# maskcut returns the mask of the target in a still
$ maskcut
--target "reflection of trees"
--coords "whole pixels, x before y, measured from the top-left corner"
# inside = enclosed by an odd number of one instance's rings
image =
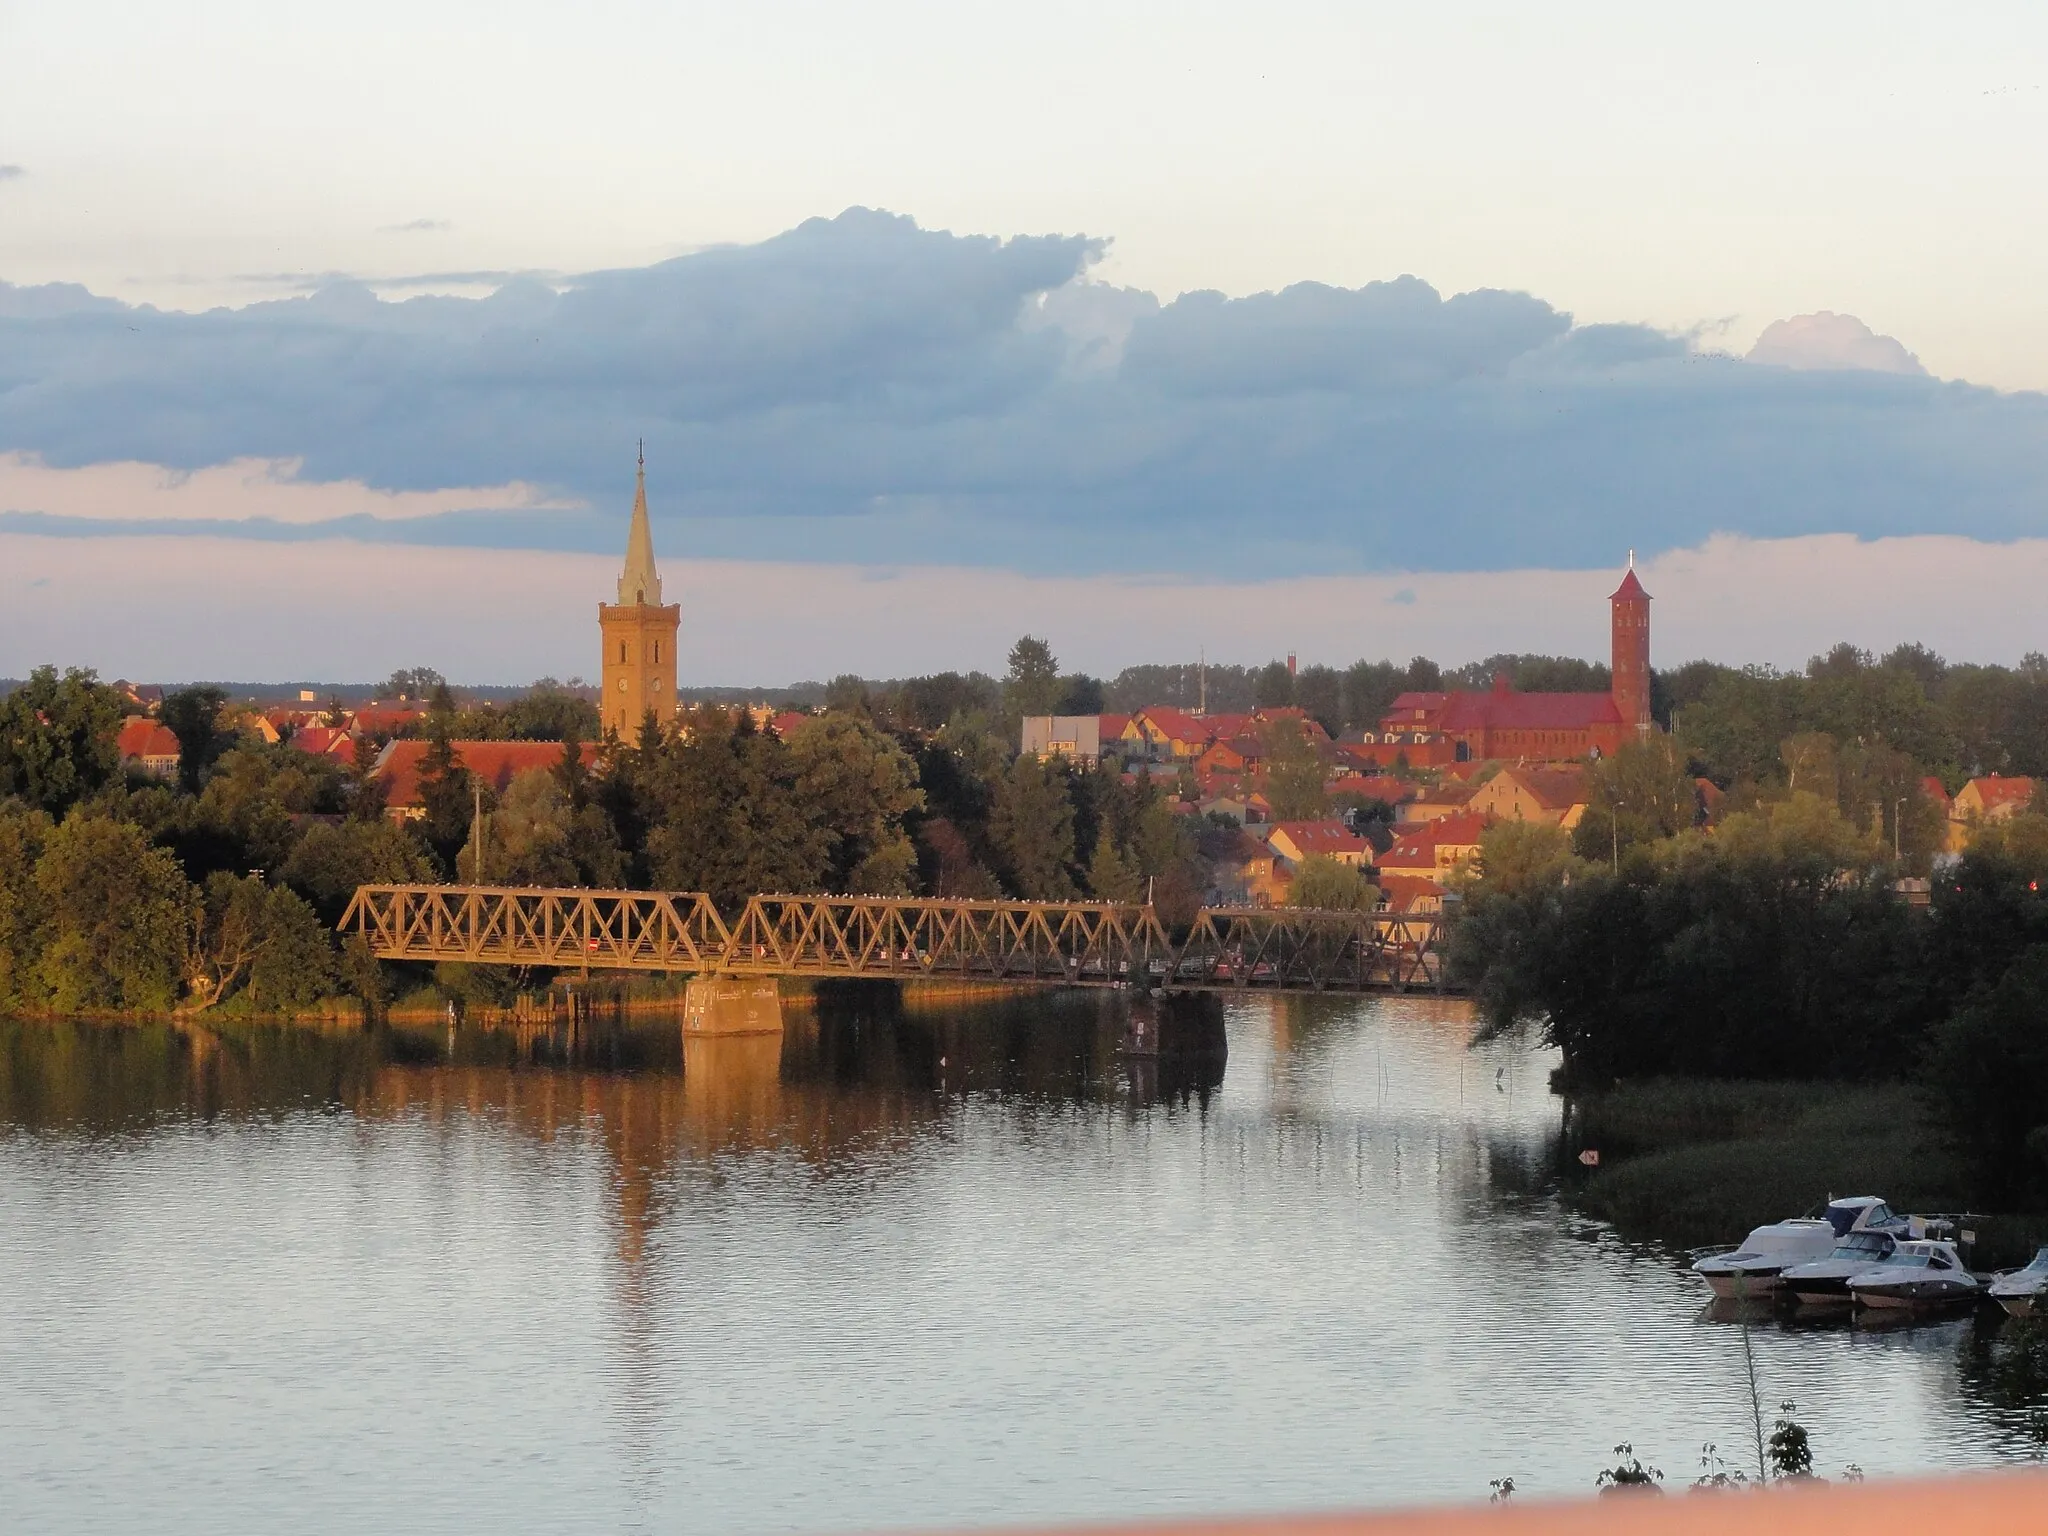
[[[1958,1380],[1963,1401],[2006,1439],[2008,1449],[2038,1457],[2048,1450],[2048,1316],[2014,1320],[1981,1311],[1963,1334],[1958,1347]]]

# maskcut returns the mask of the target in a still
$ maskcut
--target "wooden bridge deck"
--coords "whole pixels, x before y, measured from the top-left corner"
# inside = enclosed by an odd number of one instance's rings
[[[1184,939],[1176,944],[1150,907],[1111,903],[757,895],[730,926],[704,893],[415,885],[359,887],[342,921],[342,931],[362,935],[380,959],[735,975],[938,979],[1075,986],[1139,985],[1172,990],[1327,992],[1446,990],[1440,918],[1295,909],[1203,908]]]

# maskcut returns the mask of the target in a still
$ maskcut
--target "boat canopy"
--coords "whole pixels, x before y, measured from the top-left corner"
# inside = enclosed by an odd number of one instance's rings
[[[1826,1208],[1826,1218],[1838,1236],[1845,1236],[1860,1227],[1880,1226],[1895,1220],[1885,1201],[1875,1196],[1846,1197],[1831,1201]]]

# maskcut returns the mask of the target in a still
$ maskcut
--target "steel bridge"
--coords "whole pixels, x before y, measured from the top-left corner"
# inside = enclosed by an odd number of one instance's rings
[[[343,932],[361,935],[379,959],[750,976],[915,979],[1210,991],[1339,992],[1446,990],[1440,917],[1296,909],[1202,908],[1181,941],[1175,942],[1152,907],[1134,904],[844,896],[756,895],[730,925],[705,893],[485,886],[367,885],[358,889],[340,924]]]

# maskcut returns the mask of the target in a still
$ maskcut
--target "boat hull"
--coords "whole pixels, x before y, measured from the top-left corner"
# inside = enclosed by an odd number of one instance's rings
[[[2021,1294],[2019,1295],[1994,1295],[1994,1299],[2007,1315],[2018,1318],[2027,1318],[2035,1315],[2040,1297],[2036,1294]]]
[[[1727,1300],[1756,1297],[1774,1294],[1782,1290],[1783,1282],[1780,1270],[1750,1272],[1742,1274],[1707,1274],[1702,1276],[1716,1298]]]
[[[1857,1287],[1854,1291],[1855,1300],[1861,1305],[1882,1310],[1893,1310],[1932,1307],[1965,1303],[1973,1299],[1975,1292],[1965,1288],[1945,1286],[1930,1286],[1916,1282],[1903,1282],[1874,1287]]]

